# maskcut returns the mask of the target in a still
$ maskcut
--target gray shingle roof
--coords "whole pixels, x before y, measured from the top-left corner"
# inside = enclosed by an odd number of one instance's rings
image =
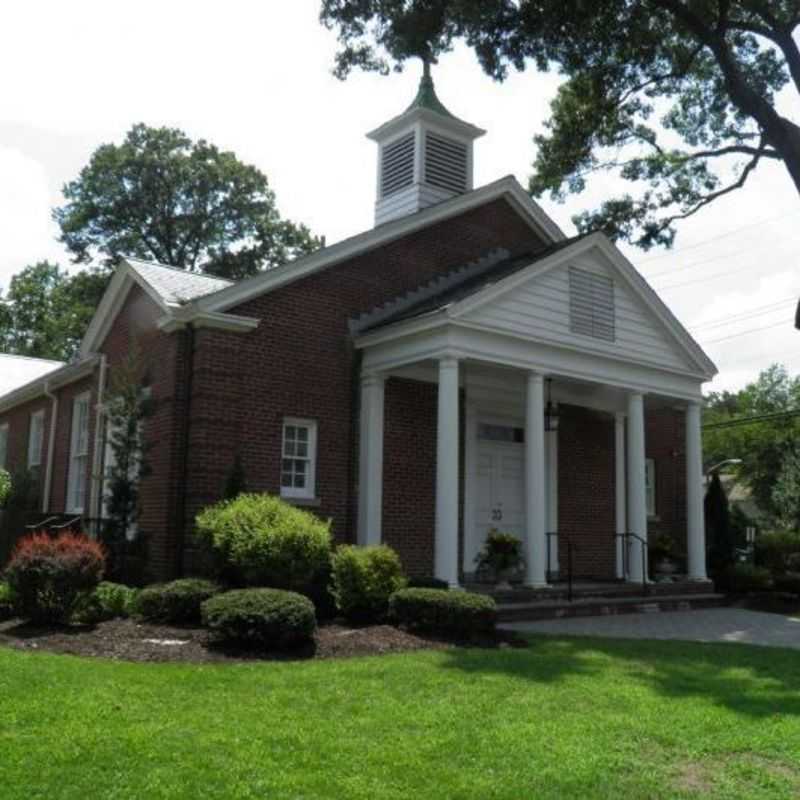
[[[180,305],[198,298],[221,290],[230,286],[234,282],[221,278],[192,272],[179,268],[171,267],[155,262],[150,262],[132,258],[125,258],[131,267],[154,289],[165,303],[169,305]]]

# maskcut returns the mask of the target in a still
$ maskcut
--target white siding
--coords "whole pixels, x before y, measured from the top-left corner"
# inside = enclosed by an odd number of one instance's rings
[[[619,275],[604,266],[587,259],[576,259],[572,266],[609,276],[614,280],[615,338],[612,342],[574,333],[570,329],[570,314],[568,265],[560,266],[497,298],[493,301],[466,314],[464,320],[550,343],[565,344],[587,351],[620,356],[631,360],[676,369],[689,369],[690,364],[670,335],[637,298]]]
[[[428,186],[424,184],[416,183],[405,188],[395,192],[380,200],[376,204],[375,224],[379,225],[394,219],[412,214],[437,203],[455,196],[455,192]]]

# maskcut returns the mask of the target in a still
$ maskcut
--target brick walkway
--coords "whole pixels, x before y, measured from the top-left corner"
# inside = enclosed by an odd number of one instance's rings
[[[643,639],[677,640],[703,642],[727,642],[800,649],[800,616],[788,616],[729,608],[716,608],[701,610],[617,615],[604,617],[590,617],[530,622],[507,623],[503,627],[525,633]]]

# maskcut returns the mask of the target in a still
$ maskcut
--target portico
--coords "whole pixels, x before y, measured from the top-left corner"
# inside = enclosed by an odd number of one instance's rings
[[[410,307],[386,308],[355,336],[361,360],[358,543],[370,544],[382,541],[384,450],[384,386],[393,377],[436,384],[436,434],[434,574],[454,587],[469,571],[490,526],[510,531],[524,540],[526,586],[546,587],[549,575],[559,572],[559,506],[568,501],[559,492],[559,473],[570,466],[560,459],[560,432],[547,422],[547,409],[559,406],[583,408],[607,422],[613,457],[608,470],[614,513],[609,530],[596,530],[605,543],[617,578],[640,582],[647,567],[648,508],[646,416],[652,408],[682,415],[685,432],[685,526],[688,575],[695,580],[706,580],[702,498],[700,409],[702,383],[713,375],[713,365],[615,247],[600,234],[582,238],[493,279],[491,266],[478,285]],[[589,287],[588,311],[593,327],[584,325],[585,288],[569,272],[575,267],[610,286],[610,311],[597,307],[597,288]]]

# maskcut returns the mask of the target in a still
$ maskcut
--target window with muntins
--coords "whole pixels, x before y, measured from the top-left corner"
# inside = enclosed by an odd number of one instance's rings
[[[284,421],[283,430],[281,474],[281,495],[285,497],[304,498],[315,498],[316,449],[317,429],[315,421],[287,417]]]
[[[607,341],[615,341],[615,317],[614,284],[611,278],[578,268],[569,267],[570,330],[575,333]]]
[[[85,510],[89,447],[89,393],[74,398],[73,406],[67,498],[67,512],[72,513],[81,513]]]
[[[381,173],[381,197],[386,197],[412,184],[414,180],[415,132],[412,131],[384,147],[382,152]]]
[[[656,488],[655,459],[649,458],[645,460],[646,471],[645,478],[646,502],[646,510],[648,518],[656,516]]]

